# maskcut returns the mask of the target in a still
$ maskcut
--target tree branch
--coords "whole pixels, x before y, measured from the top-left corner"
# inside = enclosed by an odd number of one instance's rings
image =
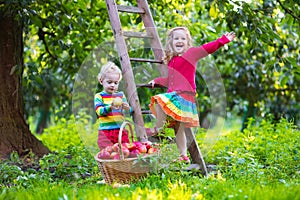
[[[46,41],[45,38],[45,34],[46,34],[48,33],[44,31],[40,28],[39,27],[38,33],[39,39],[43,41],[41,42],[43,42],[45,46],[46,52],[48,52],[48,53],[53,59],[57,60],[57,57],[53,55],[50,51]],[[50,35],[52,35],[51,33]]]
[[[284,11],[291,15],[291,16],[299,21],[300,21],[300,17],[296,16],[293,12],[293,11],[285,7],[282,3],[282,2],[279,1],[281,0],[277,0],[277,1],[283,9]]]

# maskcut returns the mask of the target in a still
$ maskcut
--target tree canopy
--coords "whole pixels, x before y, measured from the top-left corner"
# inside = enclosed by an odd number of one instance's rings
[[[268,113],[272,113],[277,119],[282,116],[299,119],[300,97],[299,85],[300,79],[299,32],[300,10],[299,1],[277,0],[252,1],[218,0],[178,0],[174,1],[168,0],[157,1],[148,0],[155,21],[163,40],[166,30],[175,26],[187,26],[191,31],[196,46],[215,39],[227,31],[235,31],[237,35],[235,42],[217,52],[203,61],[200,60],[197,79],[199,106],[201,113],[209,113],[212,104],[206,82],[209,78],[214,79],[215,77],[203,77],[207,74],[214,74],[213,69],[217,68],[220,74],[226,90],[226,101],[227,111],[237,110],[241,115],[244,110],[246,116],[264,116]],[[71,112],[72,92],[75,76],[87,56],[96,48],[106,51],[105,43],[114,41],[108,17],[105,1],[86,0],[74,1],[52,1],[46,2],[38,0],[10,1],[11,0],[1,1],[0,8],[3,13],[13,10],[15,14],[15,20],[23,24],[24,54],[23,52],[24,65],[16,65],[11,68],[11,73],[21,73],[26,117],[33,116],[40,119],[41,128],[36,131],[41,132],[51,114],[57,116],[69,116]],[[122,25],[126,29],[142,29],[140,16],[129,16],[121,14]],[[141,76],[140,80],[148,81],[151,77],[151,65],[142,70],[137,70],[137,76]],[[144,91],[140,97],[145,106],[152,92]],[[135,5],[135,0],[117,1],[118,4]],[[130,53],[140,53],[138,49]]]

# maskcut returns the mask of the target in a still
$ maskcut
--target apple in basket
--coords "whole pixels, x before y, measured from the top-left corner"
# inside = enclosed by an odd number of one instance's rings
[[[130,151],[134,150],[135,148],[136,150],[136,145],[133,143],[123,143],[124,148],[125,147]]]
[[[110,155],[110,159],[114,159],[114,157],[119,153],[115,152],[112,152]]]
[[[142,153],[147,153],[147,149],[146,145],[143,145],[142,143],[142,145],[138,147],[139,152]]]
[[[119,152],[119,145],[120,144],[116,143],[112,146],[112,150],[115,152]]]
[[[136,157],[141,154],[138,149],[135,149],[131,151],[129,155],[130,158],[132,158]]]
[[[115,152],[113,152],[117,154],[115,155],[114,155],[112,159],[115,160],[120,160],[120,154]]]
[[[142,145],[142,143],[138,141],[134,141],[133,144],[134,144],[138,147]]]
[[[130,153],[129,149],[123,146],[122,149],[122,151],[125,159],[126,158],[128,157]]]
[[[100,159],[109,159],[110,157],[110,153],[104,149],[103,149],[99,152],[98,157]]]
[[[105,149],[109,154],[113,151],[112,146],[107,146]]]

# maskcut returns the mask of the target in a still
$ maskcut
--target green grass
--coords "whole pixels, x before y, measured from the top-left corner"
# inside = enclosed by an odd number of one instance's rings
[[[289,200],[293,199],[295,200],[300,199],[300,188],[299,184],[294,184],[275,182],[276,183],[260,182],[258,179],[257,182],[248,181],[244,179],[240,180],[225,180],[219,177],[214,177],[202,178],[195,176],[172,173],[164,177],[152,176],[138,183],[129,185],[131,187],[124,187],[114,188],[111,186],[93,183],[86,184],[79,186],[75,183],[74,184],[60,183],[51,184],[44,182],[38,182],[28,188],[11,188],[2,189],[0,196],[0,199],[10,200],[11,199],[33,200],[56,199],[84,199],[88,200],[107,199],[151,199],[155,200],[172,199],[249,199],[280,200],[284,199]],[[170,177],[167,177],[177,175],[177,179],[172,181]]]
[[[255,199],[271,200],[275,199],[300,200],[300,132],[298,128],[284,119],[274,124],[271,117],[258,122],[252,121],[242,134],[237,128],[240,120],[234,119],[232,123],[234,130],[230,130],[230,123],[226,122],[224,132],[211,147],[209,152],[205,157],[205,162],[215,164],[214,170],[206,178],[196,172],[189,172],[182,170],[184,165],[173,164],[166,166],[137,182],[119,187],[103,184],[103,179],[91,152],[87,145],[94,145],[93,141],[86,140],[82,143],[79,134],[73,134],[84,126],[76,127],[74,119],[62,121],[49,129],[39,138],[54,152],[37,161],[34,156],[26,158],[26,166],[23,160],[13,153],[10,160],[0,164],[0,200],[20,199],[24,200],[55,199],[63,200],[72,199],[92,200],[103,199],[148,199],[214,199],[218,200],[227,199]],[[166,164],[177,154],[175,145],[165,145],[162,151],[161,158]],[[202,148],[205,135],[204,130],[200,130],[196,137]]]

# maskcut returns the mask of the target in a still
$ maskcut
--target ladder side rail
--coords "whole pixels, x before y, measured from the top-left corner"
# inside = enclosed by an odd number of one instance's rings
[[[161,60],[164,56],[164,51],[153,19],[147,0],[137,0],[138,7],[144,9],[146,13],[141,15],[141,16],[145,26],[147,34],[152,36],[153,38],[151,41],[151,46],[155,56],[156,60]],[[201,171],[204,176],[208,176],[208,172],[202,154],[198,145],[194,134],[191,128],[187,128],[186,127],[185,132],[187,138],[188,146],[188,150],[190,153],[193,162],[194,162],[200,165]],[[167,76],[167,68],[164,64],[159,64],[159,69],[161,76]]]
[[[147,34],[153,37],[153,39],[151,39],[151,44],[152,50],[157,61],[158,60],[162,60],[162,59],[164,56],[164,51],[158,34],[157,29],[153,20],[153,19],[147,0],[137,0],[137,4],[139,8],[144,9],[145,13],[146,14],[141,14],[142,20],[144,24]],[[163,64],[158,64],[158,69],[161,75],[161,76],[166,77],[167,75],[167,67]]]
[[[128,100],[133,110],[133,119],[136,131],[136,135],[139,140],[144,140],[142,139],[147,138],[146,133],[144,127],[144,121],[142,116],[140,104],[136,89],[136,86],[134,76],[131,65],[125,40],[122,31],[121,23],[118,12],[116,2],[113,0],[106,0],[106,4],[111,24],[115,40],[122,69],[123,74],[124,76],[125,88]]]
[[[193,162],[199,164],[201,169],[202,174],[205,176],[209,175],[208,174],[207,168],[201,152],[196,140],[195,136],[191,128],[185,128],[185,132],[187,140],[188,150],[189,151]]]

